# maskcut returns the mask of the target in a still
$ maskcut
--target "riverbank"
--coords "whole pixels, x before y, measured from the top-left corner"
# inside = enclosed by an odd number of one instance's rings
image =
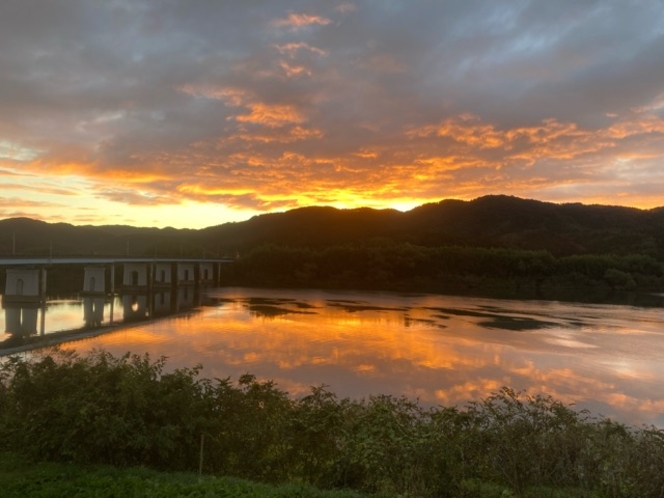
[[[19,496],[31,496],[29,484],[42,485],[50,480],[57,486],[69,486],[80,478],[80,494],[90,485],[102,490],[112,478],[84,476],[92,464],[129,469],[141,466],[168,472],[201,472],[208,475],[229,476],[270,484],[304,483],[326,490],[349,489],[364,493],[406,497],[511,496],[595,497],[656,497],[664,487],[664,432],[653,428],[634,428],[586,413],[579,413],[548,396],[534,396],[504,388],[484,399],[461,408],[440,406],[429,410],[404,397],[378,395],[362,400],[341,399],[323,387],[313,388],[308,395],[296,398],[277,388],[272,381],[259,382],[249,374],[237,379],[199,379],[200,366],[164,373],[165,358],[153,361],[146,355],[115,357],[101,350],[82,358],[69,352],[28,361],[16,358],[2,366],[0,389],[0,439],[4,451],[21,457],[10,482],[19,482]],[[70,478],[34,476],[34,461],[48,461],[74,465],[52,473]],[[180,496],[158,493],[160,485],[139,483],[155,496]],[[273,496],[317,496],[288,491]],[[127,494],[117,490],[116,495],[134,494],[129,481]],[[49,496],[74,496],[63,491]]]

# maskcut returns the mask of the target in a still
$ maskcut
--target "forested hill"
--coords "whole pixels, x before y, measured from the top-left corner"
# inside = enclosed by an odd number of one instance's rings
[[[63,223],[51,224],[23,218],[0,221],[0,255],[66,255],[83,254],[118,255],[122,254],[156,256],[175,255],[230,255],[241,254],[257,246],[269,244],[316,248],[346,244],[388,244],[409,243],[420,246],[446,246],[493,247],[546,250],[556,256],[576,254],[646,254],[664,261],[664,207],[648,210],[610,206],[571,204],[556,204],[505,196],[485,196],[472,201],[449,200],[423,205],[405,213],[393,210],[354,209],[340,210],[328,207],[312,207],[253,217],[245,222],[229,223],[200,230],[157,229],[122,226],[75,226]]]
[[[369,209],[339,210],[332,208],[304,208],[282,213],[258,216],[242,223],[222,225],[203,230],[204,240],[210,243],[225,240],[234,241],[241,248],[267,243],[283,245],[304,245],[313,247],[352,242],[408,242],[416,245],[433,246],[453,245],[547,250],[556,255],[599,253],[641,253],[664,258],[664,208],[649,210],[610,206],[571,204],[556,204],[505,196],[485,196],[472,201],[447,200],[418,207],[405,213],[393,210],[373,210]]]

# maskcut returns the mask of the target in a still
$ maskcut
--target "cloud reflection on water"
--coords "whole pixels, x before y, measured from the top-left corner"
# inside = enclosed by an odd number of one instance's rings
[[[308,291],[274,291],[251,289],[225,289],[214,295],[224,298],[219,307],[205,308],[201,314],[155,322],[73,344],[80,352],[101,346],[118,355],[127,351],[168,356],[172,368],[203,363],[205,377],[236,377],[247,372],[276,381],[280,387],[296,395],[305,394],[311,385],[326,384],[340,396],[363,397],[371,394],[388,393],[417,398],[424,404],[460,404],[486,396],[504,385],[533,394],[546,393],[566,403],[633,424],[654,423],[664,427],[664,392],[660,389],[664,376],[662,362],[664,321],[661,310],[620,306],[592,306],[552,302],[503,301],[430,295],[404,297],[394,294]],[[509,321],[535,325],[531,328],[490,326]]]

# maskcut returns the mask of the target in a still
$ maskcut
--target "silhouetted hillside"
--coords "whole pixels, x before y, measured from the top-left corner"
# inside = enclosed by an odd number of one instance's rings
[[[366,208],[347,210],[341,210],[329,207],[306,207],[282,213],[268,214],[254,217],[245,222],[230,224],[207,228],[202,231],[203,239],[207,244],[224,243],[233,243],[239,249],[246,249],[267,243],[285,245],[321,247],[326,245],[359,242],[380,237],[391,237],[398,233],[403,223],[403,213],[395,210],[374,210]]]
[[[244,222],[229,223],[200,230],[141,228],[125,226],[77,226],[61,223],[53,224],[22,218],[0,220],[0,255],[75,255],[79,254],[164,256],[169,255],[206,255],[226,256],[245,253],[255,247],[267,244],[317,248],[335,245],[352,244],[381,245],[407,242],[415,245],[432,247],[445,246],[494,247],[514,249],[546,250],[557,256],[576,254],[645,254],[664,260],[664,207],[648,210],[611,206],[572,204],[556,204],[505,196],[485,196],[472,201],[449,200],[423,205],[405,213],[394,210],[353,209],[343,210],[327,207],[312,207],[256,216]]]
[[[525,249],[545,249],[556,255],[596,253],[640,253],[661,256],[664,242],[664,210],[660,208],[648,211],[625,207],[573,204],[556,204],[504,196],[486,196],[470,202],[456,201],[444,201],[415,208],[406,215],[410,222],[411,232],[415,243],[423,245],[439,245],[456,244],[486,247],[501,247]]]
[[[613,253],[618,254],[641,253],[664,259],[664,208],[648,210],[611,206],[572,204],[557,204],[506,196],[485,196],[472,201],[447,200],[423,205],[405,213],[393,210],[373,210],[369,209],[339,210],[332,208],[304,208],[282,213],[261,215],[241,223],[220,225],[202,230],[202,242],[208,246],[230,247],[242,251],[267,243],[282,245],[317,247],[334,244],[408,242],[416,245],[429,246],[456,245],[478,247],[500,247],[516,249],[547,250],[556,255]]]
[[[114,255],[162,255],[194,252],[192,237],[198,231],[186,230],[147,228],[115,225],[103,226],[76,226],[64,223],[51,224],[26,218],[14,218],[0,221],[0,255],[33,256],[62,256],[95,255],[101,256]]]

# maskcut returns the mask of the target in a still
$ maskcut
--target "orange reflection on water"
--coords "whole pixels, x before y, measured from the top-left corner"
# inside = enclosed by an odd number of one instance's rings
[[[248,372],[262,379],[271,379],[295,396],[306,393],[312,385],[326,384],[340,396],[361,397],[382,393],[419,398],[423,403],[453,405],[483,398],[505,386],[535,394],[549,394],[559,400],[631,423],[649,422],[664,425],[664,394],[659,387],[664,381],[664,368],[659,360],[664,352],[661,311],[623,307],[592,307],[561,303],[488,300],[442,296],[402,296],[387,294],[338,293],[229,289],[217,294],[228,301],[186,317],[159,321],[75,343],[78,350],[102,347],[119,355],[127,351],[169,357],[170,368],[204,364],[204,377],[237,377]]]

